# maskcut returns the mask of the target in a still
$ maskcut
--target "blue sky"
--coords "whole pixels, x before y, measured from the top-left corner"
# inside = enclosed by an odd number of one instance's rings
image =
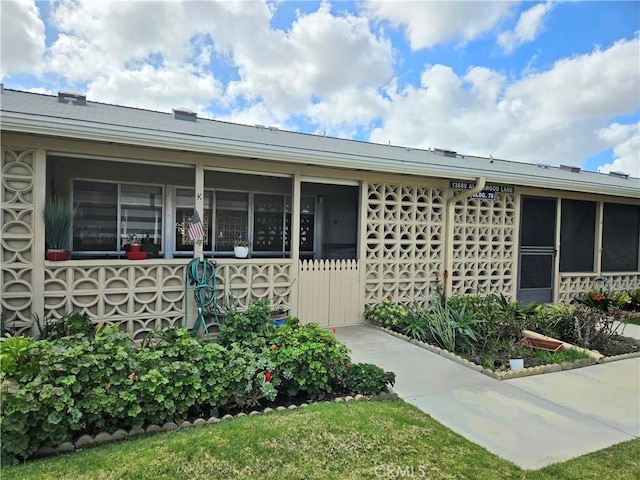
[[[2,0],[0,4],[2,35],[0,70],[5,87],[53,94],[70,89],[86,92],[89,100],[167,111],[179,106],[191,108],[202,116],[240,123],[273,125],[283,129],[420,148],[450,148],[463,153],[537,163],[578,165],[590,171],[624,171],[640,178],[640,2],[262,2],[98,1],[68,0],[44,2]]]

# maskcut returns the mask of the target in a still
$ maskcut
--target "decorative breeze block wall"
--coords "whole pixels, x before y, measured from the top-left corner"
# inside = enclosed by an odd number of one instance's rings
[[[69,313],[80,313],[88,315],[95,323],[106,322],[121,322],[121,327],[137,340],[144,338],[149,332],[182,325],[184,314],[184,285],[185,265],[140,264],[130,261],[114,260],[114,265],[93,265],[88,259],[85,266],[67,266],[62,264],[45,268],[45,312],[48,317],[59,318]]]
[[[561,274],[559,285],[559,302],[570,303],[577,295],[585,293],[593,289],[603,288],[603,282],[594,282],[595,278],[603,277],[609,279],[611,291],[631,290],[635,290],[640,283],[640,275],[636,274],[627,274],[617,275],[590,273],[592,274]]]
[[[513,297],[517,273],[515,267],[517,252],[518,232],[516,222],[516,203],[514,194],[497,193],[494,201],[469,198],[458,201],[454,207],[453,224],[453,267],[451,273],[453,295],[497,294],[501,293],[508,297]]]
[[[367,209],[365,283],[365,306],[375,305],[391,294],[397,303],[425,305],[435,285],[442,280],[444,252],[444,228],[445,202],[442,190],[426,187],[382,184],[369,184]]]
[[[34,188],[36,163],[34,150],[12,150],[4,148],[2,151],[0,173],[1,182],[0,199],[0,261],[1,265],[0,284],[1,309],[6,323],[20,334],[31,334],[33,304],[35,275],[34,252],[34,219],[35,211]]]

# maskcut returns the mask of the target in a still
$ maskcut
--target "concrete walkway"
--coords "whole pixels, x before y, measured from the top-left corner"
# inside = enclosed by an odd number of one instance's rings
[[[523,468],[535,469],[604,448],[640,436],[640,357],[573,370],[503,381],[496,380],[421,348],[366,325],[337,328],[336,337],[352,350],[352,359],[356,362],[370,362],[396,373],[396,384],[393,389],[400,397],[424,411],[438,421],[475,443]]]

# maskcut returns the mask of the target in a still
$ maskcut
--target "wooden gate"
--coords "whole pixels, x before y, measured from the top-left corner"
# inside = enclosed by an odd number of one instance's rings
[[[299,262],[298,290],[298,316],[302,322],[312,322],[322,326],[331,326],[355,324],[359,323],[363,307],[360,303],[360,290],[359,267],[357,260],[303,260]]]

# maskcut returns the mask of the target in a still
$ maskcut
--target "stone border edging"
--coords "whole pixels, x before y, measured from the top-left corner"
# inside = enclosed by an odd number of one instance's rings
[[[178,424],[174,422],[166,422],[161,426],[154,424],[149,425],[145,428],[137,427],[129,430],[119,429],[110,434],[106,432],[101,432],[94,436],[86,434],[82,435],[74,442],[65,442],[56,447],[41,446],[29,459],[43,458],[59,454],[72,452],[133,438],[189,428],[211,425],[224,421],[247,416],[263,415],[276,411],[294,410],[307,407],[311,404],[344,403],[363,401],[394,401],[399,400],[399,396],[390,387],[387,391],[374,395],[369,396],[361,395],[338,397],[332,400],[312,401],[298,405],[292,404],[287,407],[281,406],[273,408],[267,407],[260,411],[254,410],[248,414],[241,412],[234,415],[227,414],[220,418],[212,417],[208,419],[198,418],[192,421],[185,420]]]
[[[369,324],[375,328],[396,337],[448,359],[452,360],[461,365],[491,377],[497,380],[505,380],[573,369],[585,367],[599,363],[604,363],[631,358],[640,357],[640,352],[635,352],[613,356],[603,357],[597,362],[592,358],[580,359],[571,362],[567,362],[542,365],[516,370],[498,371],[487,369],[453,353],[428,343],[416,340],[408,336],[377,325]],[[632,340],[635,344],[640,346],[640,340],[629,337],[623,337],[623,338]]]

